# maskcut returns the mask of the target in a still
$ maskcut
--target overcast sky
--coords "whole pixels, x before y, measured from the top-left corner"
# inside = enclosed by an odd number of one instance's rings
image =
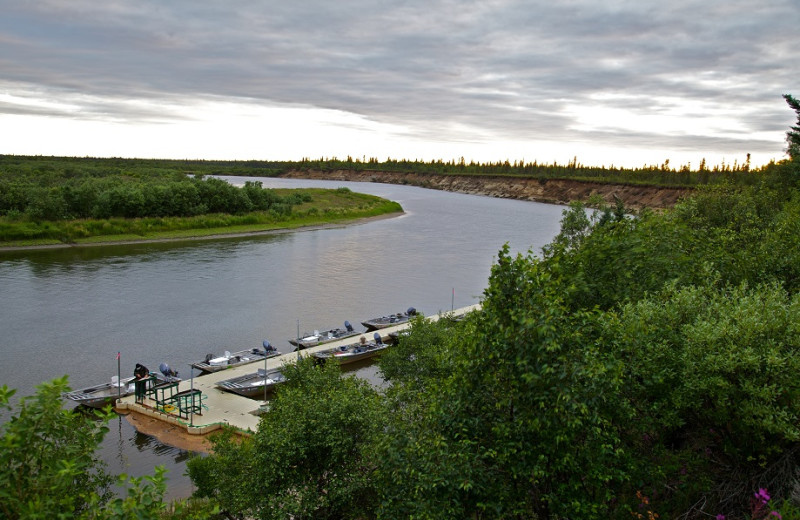
[[[585,165],[643,166],[670,161],[671,166],[743,162],[749,152],[755,165],[785,158],[785,133],[797,118],[780,95],[788,93],[800,98],[800,0],[490,0],[478,2],[449,0],[324,0],[267,1],[168,0],[0,0],[0,154],[177,158],[293,160],[308,157],[446,160],[569,162],[574,156]]]

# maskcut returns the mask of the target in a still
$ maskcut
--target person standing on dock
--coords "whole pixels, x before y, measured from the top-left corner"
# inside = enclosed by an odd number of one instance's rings
[[[143,365],[137,363],[134,370],[135,386],[135,402],[140,403],[145,399],[147,380],[149,376],[149,370]]]

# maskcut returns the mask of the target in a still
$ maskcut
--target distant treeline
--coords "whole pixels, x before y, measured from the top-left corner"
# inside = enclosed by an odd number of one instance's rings
[[[273,169],[276,164],[289,165],[285,169],[302,170],[330,170],[379,171],[445,175],[510,176],[515,177],[549,179],[567,179],[620,184],[634,184],[660,186],[677,186],[690,187],[695,185],[730,183],[738,185],[753,185],[774,170],[777,165],[773,162],[761,168],[750,168],[749,156],[744,163],[723,164],[708,167],[704,159],[696,170],[689,165],[672,168],[668,160],[658,166],[644,166],[640,168],[602,167],[583,165],[575,158],[567,164],[528,162],[523,160],[482,163],[464,160],[438,161],[430,162],[388,159],[382,162],[375,158],[365,159],[306,159],[290,163],[273,163]]]
[[[749,154],[744,162],[709,166],[704,159],[695,169],[686,164],[675,168],[666,161],[660,165],[643,166],[638,168],[584,166],[575,158],[567,164],[528,162],[523,160],[480,163],[465,160],[431,161],[366,158],[337,158],[303,159],[299,161],[224,161],[57,157],[0,155],[0,182],[20,176],[29,177],[33,174],[44,182],[49,179],[56,183],[60,179],[89,177],[128,176],[140,179],[150,177],[198,175],[221,175],[275,177],[291,171],[332,171],[339,170],[399,172],[426,175],[484,175],[550,179],[568,179],[620,184],[691,187],[708,184],[730,184],[744,186],[754,185],[778,171],[783,164],[771,162],[763,167],[751,168]]]

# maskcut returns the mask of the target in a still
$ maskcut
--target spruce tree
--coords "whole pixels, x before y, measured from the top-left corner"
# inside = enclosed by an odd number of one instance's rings
[[[788,94],[784,94],[783,97],[789,105],[795,112],[798,118],[797,126],[792,126],[790,132],[788,130],[786,139],[788,145],[787,152],[790,158],[794,160],[795,159],[800,158],[800,102],[792,96]]]

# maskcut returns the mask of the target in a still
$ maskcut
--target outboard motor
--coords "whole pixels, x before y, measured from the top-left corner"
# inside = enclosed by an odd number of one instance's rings
[[[384,343],[382,342],[381,335],[377,332],[375,332],[373,337],[374,337],[375,342],[377,345],[381,345]]]
[[[345,321],[344,323],[345,327],[348,332],[353,332],[354,329],[353,328],[349,321]]]
[[[178,373],[178,372],[171,369],[168,364],[162,362],[159,367],[160,370],[164,376],[168,378],[173,377],[177,377]]]
[[[412,316],[416,315],[416,309],[413,307],[409,307],[406,312],[408,316]]]
[[[204,361],[206,364],[210,363],[211,359],[213,359],[214,355],[210,353],[208,354],[207,354]]]
[[[275,349],[275,347],[271,345],[269,341],[265,339],[263,342],[263,346],[266,351],[269,352],[274,351]]]

